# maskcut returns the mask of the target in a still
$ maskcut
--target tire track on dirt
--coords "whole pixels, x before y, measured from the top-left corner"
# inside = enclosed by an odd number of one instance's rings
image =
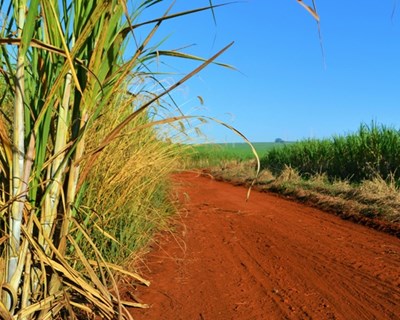
[[[199,319],[204,320],[223,319],[400,319],[400,239],[372,230],[318,210],[285,200],[270,194],[252,192],[250,201],[244,202],[247,189],[233,186],[189,173],[175,175],[177,195],[183,204],[181,222],[176,225],[178,241],[167,236],[160,239],[160,246],[150,253],[142,267],[143,274],[153,282],[150,288],[137,288],[136,294],[142,300],[151,304],[151,308],[143,311],[133,310],[134,319]]]

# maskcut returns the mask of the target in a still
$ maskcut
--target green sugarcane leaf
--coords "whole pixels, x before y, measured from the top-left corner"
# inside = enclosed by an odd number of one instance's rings
[[[187,59],[197,61],[201,61],[203,62],[207,60],[203,58],[196,56],[184,53],[178,51],[158,50],[157,51],[149,53],[149,56],[166,56],[175,57],[183,59]],[[211,63],[230,69],[236,70],[233,66],[226,64],[220,63],[215,61]]]
[[[35,27],[38,14],[38,8],[39,0],[31,0],[28,12],[27,18],[26,18],[22,33],[21,40],[21,50],[20,55],[21,55],[25,56],[28,50],[29,46],[30,43],[36,29]]]

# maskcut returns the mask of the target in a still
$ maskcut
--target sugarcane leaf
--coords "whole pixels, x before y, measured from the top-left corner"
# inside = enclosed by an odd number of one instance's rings
[[[188,54],[177,51],[159,50],[157,50],[157,51],[149,53],[149,57],[160,56],[166,56],[179,58],[205,62],[207,59],[193,55]],[[237,70],[233,66],[226,64],[213,61],[212,64],[215,64],[222,67],[234,70]]]
[[[103,267],[106,266],[110,269],[133,278],[139,281],[143,284],[147,286],[150,286],[150,281],[147,280],[142,277],[138,274],[134,272],[129,271],[122,267],[112,263],[108,262],[100,262],[92,260],[89,260],[89,263],[94,266],[99,266],[99,265]]]
[[[29,47],[31,40],[36,29],[35,27],[38,14],[38,8],[39,0],[31,0],[26,20],[25,21],[21,37],[21,50],[20,55],[25,56]]]
[[[216,8],[225,6],[233,3],[235,2],[228,2],[230,3],[225,3],[211,6],[203,7],[185,11],[179,12],[174,14],[166,15],[163,16],[156,19],[147,20],[147,21],[132,25],[122,30],[122,34],[126,35],[129,31],[145,25],[152,24],[167,20],[173,19],[175,18],[184,16],[209,10]]]
[[[319,21],[319,17],[317,13],[314,8],[312,8],[304,3],[302,0],[297,0],[298,3],[311,14],[316,21]]]
[[[203,63],[198,67],[191,72],[166,90],[155,97],[143,105],[130,115],[112,130],[103,140],[103,141],[97,149],[97,150],[90,155],[89,165],[87,165],[82,173],[78,182],[78,191],[81,186],[88,173],[95,161],[98,156],[98,152],[102,150],[106,146],[114,140],[116,136],[120,133],[122,129],[140,114],[156,101],[165,95],[181,85],[189,79],[198,73],[215,60],[219,56],[227,50],[234,44],[232,42]],[[83,159],[78,159],[79,162]]]

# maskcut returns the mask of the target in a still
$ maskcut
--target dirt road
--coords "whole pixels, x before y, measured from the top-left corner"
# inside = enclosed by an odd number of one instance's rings
[[[161,237],[159,245],[146,257],[142,272],[153,284],[148,288],[139,287],[134,293],[143,301],[152,304],[150,309],[133,312],[135,319],[180,319],[184,320],[271,319],[400,319],[400,239],[341,219],[333,215],[265,193],[252,192],[250,200],[245,202],[247,189],[212,180],[192,173],[183,173],[174,177],[180,185],[176,190],[184,206],[181,212],[181,222],[177,223],[175,236]]]

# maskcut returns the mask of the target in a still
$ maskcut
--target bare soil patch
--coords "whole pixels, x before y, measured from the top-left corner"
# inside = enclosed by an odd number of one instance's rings
[[[197,319],[201,320],[220,319],[400,319],[400,240],[393,236],[342,219],[314,208],[286,200],[272,194],[253,191],[249,201],[245,201],[247,189],[210,179],[194,173],[182,173],[173,177],[177,183],[176,192],[183,206],[175,234],[159,238],[159,242],[145,258],[141,269],[143,276],[153,282],[149,288],[139,287],[133,293],[141,300],[152,305],[148,310],[131,310],[135,319]]]

